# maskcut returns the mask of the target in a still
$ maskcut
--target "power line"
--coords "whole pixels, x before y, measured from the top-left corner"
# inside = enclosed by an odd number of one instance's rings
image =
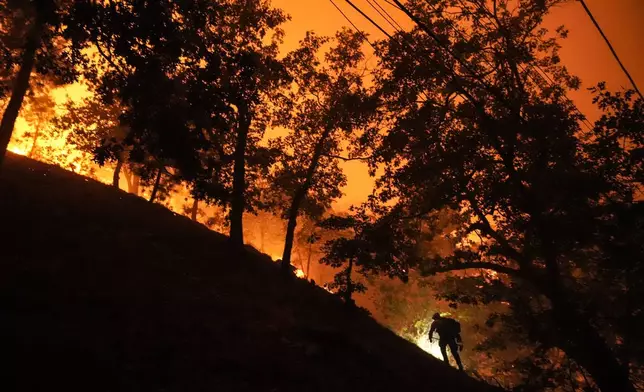
[[[386,3],[397,9],[398,9],[402,11],[402,9],[397,5],[388,0],[382,0]]]
[[[550,77],[546,71],[541,68],[538,64],[527,63],[526,65],[527,69],[537,74],[548,87],[556,86],[555,81]],[[570,104],[577,113],[581,115],[581,121],[589,131],[593,128],[592,124],[587,120],[585,115],[579,109],[575,103],[564,94],[564,99]],[[484,11],[484,14],[489,14],[485,5],[480,3],[479,0],[471,0],[479,9],[479,11]],[[457,28],[453,28],[463,40],[469,40],[471,37]],[[528,72],[526,70],[521,64],[517,64],[521,71],[526,73],[526,78],[531,78],[535,81],[535,77]],[[490,34],[492,32],[489,27],[480,22],[480,26]],[[431,4],[429,0],[426,1],[436,13],[436,8]],[[459,0],[459,4],[464,11],[466,6]],[[485,19],[493,23],[491,16],[486,16]],[[492,66],[489,60],[485,60],[488,65]]]
[[[471,76],[476,77],[476,74],[467,63],[454,53],[454,51],[439,38],[428,26],[401,3],[400,0],[393,0],[395,4],[427,34],[442,48],[464,68]],[[498,95],[492,88],[485,83],[484,82],[482,87],[500,100],[508,109],[512,110],[512,108],[503,97]],[[479,103],[474,97],[461,86],[459,86],[462,94],[475,105]],[[451,76],[455,84],[460,85],[457,79],[457,74],[453,71]]]
[[[364,38],[370,45],[374,49],[374,53],[377,53],[378,51],[372,43],[368,40],[366,36],[353,22],[332,0],[330,0],[335,7],[344,17]],[[368,20],[380,30],[384,32],[384,29],[377,24],[374,20],[366,16],[365,13],[354,5],[348,0],[345,0],[355,9]],[[399,44],[401,44],[392,36],[385,32],[389,39],[396,42]],[[423,92],[418,93],[427,101],[429,101],[429,98]],[[403,34],[403,39],[409,44],[406,37]],[[393,22],[397,24],[397,22],[392,18]],[[401,27],[401,30],[397,30],[397,32],[403,31]],[[375,2],[377,0],[372,0]]]
[[[627,77],[635,90],[642,100],[644,98],[641,93],[634,80],[621,60],[613,47],[610,41],[605,34],[597,21],[588,7],[584,0],[579,0],[586,12],[597,29],[600,33],[613,55],[616,60]]]
[[[466,62],[456,55],[452,49],[442,41],[440,39],[425,23],[416,16],[398,0],[393,0],[400,10],[406,14],[411,19],[440,46],[444,49],[474,78],[480,79],[480,75],[477,75]],[[511,104],[506,101],[508,100],[487,84],[485,78],[481,83],[484,90],[486,90],[499,100],[500,103],[512,112],[516,110]],[[475,105],[480,103],[468,92],[462,87],[458,81],[456,72],[453,71],[452,80],[457,84],[462,95]],[[586,118],[580,110],[566,97],[572,104],[576,111],[581,115],[583,120]],[[521,121],[525,121],[519,111],[516,115]],[[589,130],[593,128],[585,121],[584,120],[584,123]],[[478,6],[479,2],[475,2]]]
[[[373,44],[370,41],[365,33],[354,24],[351,20],[339,7],[333,0],[329,0],[333,5],[342,15],[353,27],[357,32],[361,34],[364,40],[371,46],[375,53],[376,49],[377,50]]]
[[[379,8],[385,13],[385,15],[389,17],[395,24],[400,30],[404,30],[402,26],[397,22],[393,16],[387,12],[384,7],[379,4],[378,0],[372,0],[377,6]]]
[[[394,27],[396,30],[407,44],[409,48],[414,49],[414,43],[410,41],[406,34],[405,35],[405,30],[396,20],[396,19],[379,4],[378,0],[371,0],[381,11],[398,27]],[[383,0],[386,1],[388,0]]]
[[[380,11],[370,0],[366,0],[367,2],[385,21],[397,31],[398,30],[396,26],[391,20],[387,18],[387,16]]]
[[[393,0],[397,5],[392,4],[387,0],[382,0],[403,12],[431,37],[459,63],[473,77],[479,79],[482,77],[472,70],[468,63],[464,61],[447,45],[419,19],[397,0]],[[344,0],[349,4],[372,24],[391,39],[394,38],[389,34],[375,21],[349,0]],[[481,83],[483,88],[499,99],[502,104],[512,111],[511,105],[490,86],[484,77]],[[569,98],[564,96],[564,97],[581,116],[584,124],[588,129],[592,128],[583,114]],[[470,101],[474,104],[479,104],[472,95],[460,86],[461,93]],[[537,67],[542,74],[547,79],[554,85],[554,81],[538,65],[534,66],[528,64],[529,68]],[[397,32],[405,31],[388,12],[381,7],[377,0],[373,0],[382,10],[386,14],[401,28]],[[339,8],[335,3],[331,0],[334,5],[353,26],[359,31],[355,25]],[[402,34],[402,38],[409,47],[413,50],[414,45],[407,40],[407,37]],[[460,36],[464,39],[463,34],[459,29],[454,28]],[[370,6],[375,9],[370,0],[367,0]],[[377,12],[382,16],[391,24],[383,15],[381,12]],[[461,84],[455,78],[454,83]],[[451,71],[454,73],[453,78],[457,76],[455,72]],[[480,3],[476,3],[480,8]],[[530,77],[530,73],[526,76]],[[547,85],[548,82],[544,79]],[[394,40],[399,43],[398,40]]]
[[[396,3],[395,7],[403,12],[445,50],[459,63],[468,71],[471,76],[477,79],[482,79],[478,81],[483,85],[482,87],[500,100],[502,104],[510,109],[511,107],[502,96],[498,95],[490,86],[484,76],[479,75],[471,69],[467,63],[458,57],[456,53],[440,40],[436,34],[432,31],[417,17],[398,0],[392,0]],[[582,123],[591,131],[592,126],[585,117],[585,116],[572,101],[567,96],[563,96],[573,107],[575,111],[581,115]],[[535,66],[542,73],[546,84],[549,84],[545,79],[549,80],[551,84],[549,87],[555,86],[555,82],[548,76],[548,74],[537,65],[526,64],[528,67],[534,70]],[[457,28],[453,28],[462,39],[469,39]],[[439,13],[433,5],[427,0],[428,4],[431,6],[435,13]],[[473,2],[478,6],[481,7],[477,0]],[[518,65],[524,73],[525,69]],[[484,60],[490,65],[489,60]],[[490,30],[483,26],[488,32]],[[529,72],[526,77],[530,77]],[[382,1],[389,2],[387,0]]]
[[[404,12],[429,35],[444,49],[466,69],[467,69],[470,74],[475,77],[475,73],[470,69],[469,65],[456,56],[450,48],[445,46],[432,31],[428,29],[425,25],[408,10],[397,0],[394,0],[400,10]],[[476,106],[481,104],[474,98],[474,96],[461,86],[457,78],[458,75],[452,70],[452,72],[446,69],[452,78],[452,82],[460,87],[460,94],[464,96],[464,98]],[[387,33],[379,24],[369,17],[349,0],[344,0],[349,4],[372,24],[377,28],[388,36],[392,40],[400,44],[400,43]],[[508,109],[512,110],[512,107],[506,102],[504,98],[498,95],[487,85],[483,82],[483,88],[498,98]],[[353,24],[344,13],[342,13],[349,21]],[[413,51],[413,46],[410,47]]]
[[[366,14],[350,0],[344,0],[351,6],[364,17],[375,26],[384,34],[389,38],[391,39],[392,37],[391,35]]]
[[[556,86],[556,82],[550,77],[550,75],[537,64],[526,63],[528,69],[532,71],[537,73],[538,75],[548,87]],[[566,95],[564,95],[564,99],[570,104],[571,104],[575,111],[581,115],[581,120],[588,130],[592,130],[593,126],[587,119],[585,115],[570,98]],[[489,15],[489,12],[484,4],[479,3],[479,0],[473,0],[480,10],[485,9],[487,14]],[[490,29],[481,23],[481,27],[490,33]],[[491,16],[486,16],[486,19],[493,22]],[[519,66],[524,73],[525,69],[519,64]],[[530,77],[529,72],[526,76]],[[459,2],[462,6],[461,0]]]

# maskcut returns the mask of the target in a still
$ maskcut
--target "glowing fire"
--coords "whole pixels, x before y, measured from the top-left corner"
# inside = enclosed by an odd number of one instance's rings
[[[306,278],[306,275],[302,269],[298,268],[296,268],[295,272],[295,276],[302,279]],[[281,262],[281,255],[276,255],[274,254],[270,256],[274,262]]]
[[[8,150],[18,155],[26,156],[28,152],[27,153],[27,149],[22,147],[16,146],[15,145],[9,147]]]
[[[425,333],[418,337],[415,342],[417,346],[431,355],[439,359],[443,359],[438,343],[437,339],[434,339],[432,343],[429,342],[428,335]]]

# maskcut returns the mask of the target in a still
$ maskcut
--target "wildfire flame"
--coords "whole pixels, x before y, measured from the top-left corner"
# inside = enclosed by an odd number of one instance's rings
[[[416,339],[415,343],[419,347],[426,352],[435,357],[442,360],[443,358],[437,340],[435,339],[430,344],[428,334],[424,333]]]
[[[298,268],[296,268],[295,272],[295,276],[302,279],[306,278],[306,275],[302,269]],[[281,255],[277,255],[273,254],[271,257],[274,262],[281,262]]]
[[[14,145],[8,148],[8,150],[15,154],[25,156],[28,154],[27,149],[25,148]]]

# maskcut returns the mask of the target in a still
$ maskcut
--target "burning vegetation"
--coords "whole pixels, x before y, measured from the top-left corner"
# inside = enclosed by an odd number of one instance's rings
[[[393,1],[416,26],[376,42],[367,42],[363,33],[344,28],[328,38],[309,31],[293,51],[282,51],[287,15],[267,1],[212,0],[139,2],[45,1],[0,4],[0,41],[5,62],[0,77],[0,98],[4,107],[0,137],[3,149],[67,169],[158,204],[228,236],[230,245],[239,250],[249,244],[279,264],[283,274],[312,282],[340,298],[354,313],[365,308],[376,320],[437,358],[442,356],[427,335],[431,313],[448,312],[463,325],[465,367],[470,374],[503,387],[527,390],[593,390],[631,392],[641,387],[644,362],[644,291],[644,209],[641,204],[644,148],[644,101],[634,91],[610,92],[603,83],[591,89],[600,118],[592,125],[565,95],[581,85],[559,60],[559,41],[567,36],[564,27],[550,33],[541,26],[544,16],[561,1]],[[360,161],[376,183],[368,201],[341,211],[334,209],[347,184],[346,164]],[[378,60],[369,63],[367,52]]]

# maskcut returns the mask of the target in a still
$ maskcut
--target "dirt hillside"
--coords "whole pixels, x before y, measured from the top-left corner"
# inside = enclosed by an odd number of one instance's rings
[[[147,201],[66,171],[10,154],[0,174],[0,331],[4,357],[2,373],[6,391],[316,391],[487,391],[493,388],[470,379],[428,355],[362,314],[347,311],[334,296],[304,281],[283,279],[269,258],[254,251],[234,252],[227,245],[225,237]]]

